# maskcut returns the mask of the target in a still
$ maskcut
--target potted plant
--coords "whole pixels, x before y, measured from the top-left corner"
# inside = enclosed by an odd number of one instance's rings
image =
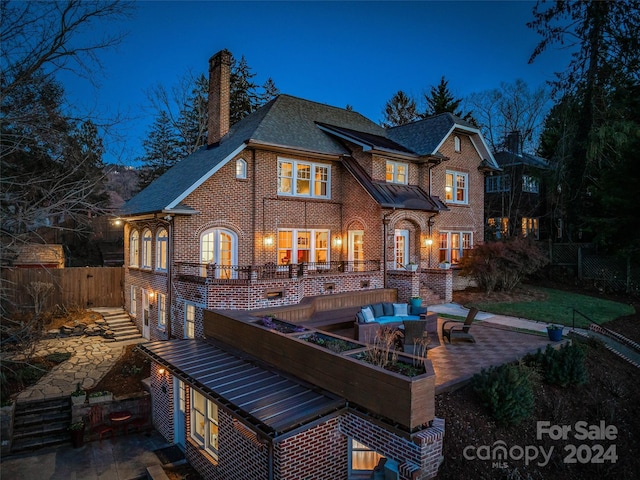
[[[405,269],[408,271],[414,272],[417,270],[418,266],[417,264],[413,262],[409,262],[406,266],[405,264]]]
[[[562,338],[563,327],[558,325],[553,324],[549,324],[547,327],[547,331],[549,339],[552,341],[560,341]]]
[[[111,392],[107,391],[97,391],[89,394],[89,403],[91,404],[104,402],[113,400],[113,395]]]
[[[75,391],[71,393],[71,398],[73,406],[74,405],[82,404],[85,403],[86,399],[86,393],[85,391],[81,389],[80,383],[77,383],[76,389]]]
[[[73,423],[69,426],[69,430],[71,434],[71,439],[73,448],[81,448],[84,444],[84,421],[78,421]]]
[[[410,302],[411,306],[414,307],[420,307],[422,304],[422,298],[418,296],[413,296],[415,297],[411,297]]]

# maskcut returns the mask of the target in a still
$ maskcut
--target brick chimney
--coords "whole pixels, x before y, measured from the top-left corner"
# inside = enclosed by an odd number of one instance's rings
[[[230,115],[230,95],[231,53],[225,49],[217,53],[209,59],[209,84],[208,107],[208,134],[207,142],[209,146],[218,143],[223,136],[229,131]]]
[[[522,155],[522,140],[520,131],[517,130],[510,132],[507,136],[506,142],[507,150],[512,153],[518,155]]]

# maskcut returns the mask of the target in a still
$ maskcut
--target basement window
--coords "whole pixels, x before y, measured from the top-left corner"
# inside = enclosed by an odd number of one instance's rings
[[[268,300],[274,300],[279,299],[284,297],[284,289],[271,289],[265,291],[265,298]]]

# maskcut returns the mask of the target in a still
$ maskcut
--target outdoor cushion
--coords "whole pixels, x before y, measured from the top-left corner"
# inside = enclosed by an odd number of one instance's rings
[[[407,315],[402,317],[398,316],[384,316],[375,318],[375,322],[382,324],[392,323],[396,323],[400,322],[404,320],[418,320],[421,318],[418,316]]]
[[[372,310],[375,317],[380,317],[384,315],[383,307],[382,303],[377,303],[371,305]]]
[[[390,316],[394,315],[393,303],[389,302],[382,302],[384,314],[386,316]]]
[[[362,314],[364,317],[365,323],[369,323],[370,322],[375,321],[375,316],[374,318],[373,312],[371,308],[367,306],[361,309]]]
[[[357,311],[356,316],[358,323],[365,323],[365,320],[363,315],[362,312],[358,312]]]
[[[401,316],[403,317],[408,316],[407,305],[408,304],[400,304],[394,303],[393,305],[394,311],[394,315],[397,316]]]

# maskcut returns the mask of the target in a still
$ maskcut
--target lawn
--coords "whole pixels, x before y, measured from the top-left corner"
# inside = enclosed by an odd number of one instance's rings
[[[538,299],[531,301],[499,302],[472,302],[466,306],[475,306],[482,311],[505,315],[513,316],[535,320],[572,326],[574,308],[597,324],[601,324],[623,316],[631,315],[635,312],[633,306],[626,304],[600,298],[564,291],[545,288],[534,288],[543,294]],[[585,328],[591,323],[581,315],[576,312],[575,317],[575,326]]]

